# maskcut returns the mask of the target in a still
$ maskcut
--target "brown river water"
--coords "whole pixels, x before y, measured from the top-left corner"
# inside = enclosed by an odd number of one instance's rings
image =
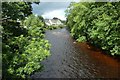
[[[95,47],[88,46],[87,43],[81,43],[75,42],[70,35],[69,31],[65,28],[61,29],[59,29],[48,31],[46,31],[46,39],[50,42],[52,46],[51,47],[51,56],[47,57],[48,58],[41,63],[45,66],[44,67],[43,71],[34,73],[31,77],[32,79],[45,78],[119,78],[120,76],[120,70],[119,72],[120,66],[120,60],[117,60],[112,57],[109,56],[104,53],[103,53],[99,50],[93,48]]]

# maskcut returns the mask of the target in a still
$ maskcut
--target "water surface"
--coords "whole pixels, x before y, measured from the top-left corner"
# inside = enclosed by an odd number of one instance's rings
[[[119,62],[111,57],[106,55],[105,55],[98,50],[92,48],[85,43],[78,43],[74,41],[70,35],[70,33],[65,29],[67,28],[62,28],[64,29],[59,29],[48,31],[46,31],[46,37],[52,45],[51,50],[51,56],[50,56],[45,60],[41,63],[44,65],[44,70],[42,72],[38,72],[32,75],[31,78],[33,78],[37,80],[39,78],[119,78],[120,74],[119,70],[118,69],[120,66],[120,62]]]

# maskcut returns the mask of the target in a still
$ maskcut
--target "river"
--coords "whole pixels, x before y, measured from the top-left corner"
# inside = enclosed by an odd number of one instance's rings
[[[31,75],[32,80],[33,79],[44,78],[119,78],[120,74],[119,70],[118,70],[120,66],[120,62],[117,60],[105,54],[100,52],[100,51],[93,48],[92,48],[85,43],[81,43],[75,42],[70,35],[70,34],[66,28],[61,29],[51,30],[46,31],[46,39],[52,44],[51,51],[51,56],[47,57],[48,58],[41,63],[44,65],[44,70],[40,72],[36,72],[35,74]]]

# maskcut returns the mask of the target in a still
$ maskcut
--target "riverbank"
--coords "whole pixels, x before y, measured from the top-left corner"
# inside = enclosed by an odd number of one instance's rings
[[[106,53],[97,48],[95,48],[95,47],[91,45],[86,42],[82,43],[77,43],[77,44],[84,53],[88,53],[89,54],[92,56],[94,56],[95,60],[96,59],[102,60],[100,61],[109,65],[118,66],[116,65],[120,66],[120,61],[118,57],[117,58],[106,54]]]
[[[104,55],[108,56],[118,61],[119,63],[120,61],[120,56],[118,55],[114,55],[114,56],[109,54],[105,51],[104,51],[101,49],[96,47],[88,42],[78,42],[73,38],[75,37],[72,37],[74,41],[74,43],[80,44],[79,45],[81,49],[84,48],[83,50],[87,52],[94,53],[92,52],[96,53],[100,53]],[[67,26],[66,28],[70,33],[70,30]],[[83,46],[85,47],[82,47]]]
[[[87,52],[94,54],[98,54],[98,53],[105,56],[109,57],[119,62],[120,62],[120,56],[113,56],[108,54],[104,51],[98,48],[97,48],[94,46],[86,42],[82,43],[78,43],[81,49],[82,49]],[[83,46],[84,46],[84,47],[83,48]]]

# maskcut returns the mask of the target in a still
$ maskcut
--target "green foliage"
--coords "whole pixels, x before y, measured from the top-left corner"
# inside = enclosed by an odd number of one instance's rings
[[[18,21],[25,19],[25,17],[26,17],[31,14],[32,14],[32,11],[31,2],[2,2],[2,18],[7,20],[8,21],[17,22]],[[14,20],[15,21],[13,21],[13,20]],[[3,22],[3,24],[4,24],[4,23]]]
[[[45,32],[45,28],[44,24],[40,18],[38,17],[34,17],[36,16],[32,15],[30,16],[22,23],[24,26],[24,28],[28,29],[28,32],[29,36],[34,36],[43,38],[45,36],[42,34],[40,34]]]
[[[12,40],[10,45],[14,45],[18,46],[19,49],[15,49],[14,47],[14,51],[12,51],[8,53],[5,53],[7,54],[2,56],[5,56],[10,57],[8,61],[8,57],[7,60],[5,58],[4,60],[8,62],[9,65],[7,65],[8,67],[7,72],[9,75],[9,76],[14,78],[19,77],[25,78],[26,75],[30,75],[31,74],[35,71],[41,68],[42,66],[41,67],[40,62],[48,56],[50,55],[49,49],[50,47],[50,45],[47,40],[42,39],[32,38],[31,39],[28,37],[23,37],[23,35],[22,35],[18,37],[15,37],[13,41]],[[10,53],[13,55],[9,55],[9,53]],[[11,48],[10,46],[9,48]],[[13,50],[12,48],[11,50]]]
[[[96,2],[88,3],[84,2],[82,3],[71,3],[67,10],[66,11],[67,21],[67,25],[69,28],[72,36],[80,42],[82,41],[82,42],[86,41],[106,51],[112,55],[120,55],[120,25],[120,9],[120,2],[114,3],[106,2],[108,3],[103,2],[103,3]]]
[[[62,28],[66,26],[63,25],[53,25],[49,26],[46,26],[47,31],[48,30],[52,30]]]
[[[3,21],[2,25],[3,27],[3,32],[2,41],[3,39],[2,48],[2,68],[3,68],[2,72],[3,79],[10,78],[8,79],[19,78],[25,78],[30,75],[34,72],[41,69],[42,67],[41,63],[40,62],[46,58],[46,57],[50,55],[50,45],[48,41],[44,39],[44,31],[45,33],[44,23],[42,19],[42,17],[38,16],[30,15],[32,9],[30,3],[24,2],[20,2],[14,3],[10,2],[8,2],[3,3],[3,8],[4,8],[2,12],[3,12],[3,17],[2,15]],[[28,10],[29,8],[29,12]],[[12,11],[13,9],[13,13]],[[9,16],[9,20],[8,18]],[[8,11],[10,12],[7,12]],[[8,19],[5,19],[6,18]]]

